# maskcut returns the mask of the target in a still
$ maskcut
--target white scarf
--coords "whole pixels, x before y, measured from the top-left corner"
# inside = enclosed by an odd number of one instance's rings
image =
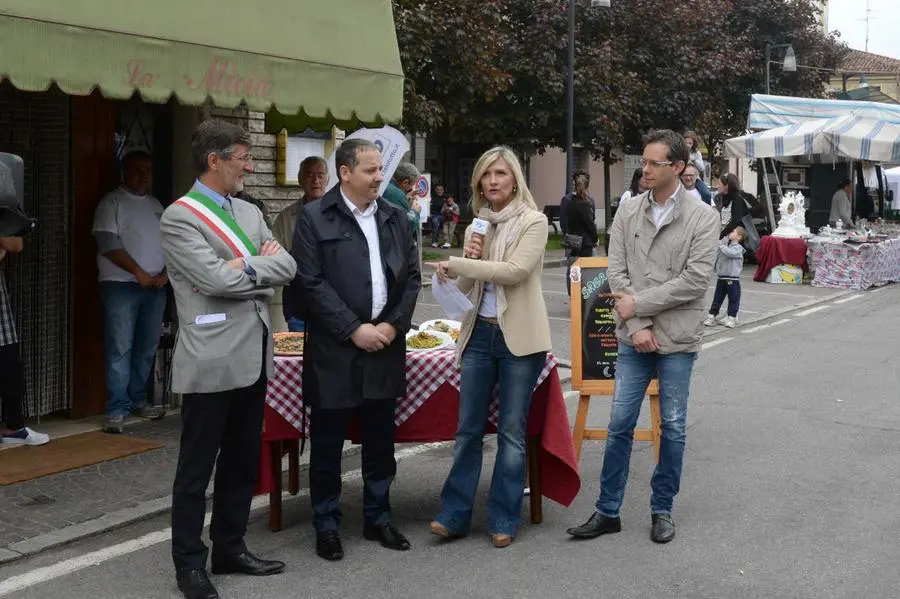
[[[507,248],[513,243],[521,231],[524,214],[529,208],[524,202],[518,201],[509,204],[503,210],[496,212],[486,208],[482,209],[479,216],[492,224],[494,229],[488,254],[486,260],[500,262],[504,260]],[[506,304],[505,290],[502,285],[494,284],[497,301],[498,314],[505,310]]]

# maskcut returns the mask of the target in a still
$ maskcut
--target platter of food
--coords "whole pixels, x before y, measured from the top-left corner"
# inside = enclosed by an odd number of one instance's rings
[[[304,345],[304,333],[300,332],[279,332],[273,334],[274,340],[274,354],[280,356],[302,356]]]
[[[438,320],[430,320],[423,323],[419,326],[419,331],[435,331],[448,334],[454,342],[458,341],[461,325],[459,321],[440,319]]]
[[[406,341],[407,351],[414,352],[429,351],[448,348],[454,345],[453,340],[449,334],[434,330],[427,331],[410,331],[406,336]]]

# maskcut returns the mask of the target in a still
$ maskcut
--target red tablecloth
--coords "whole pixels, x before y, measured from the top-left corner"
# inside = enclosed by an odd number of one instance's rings
[[[781,264],[788,264],[801,267],[804,272],[808,272],[807,253],[807,244],[804,239],[763,236],[760,246],[756,252],[758,266],[753,277],[755,281],[764,282],[772,268]]]
[[[541,435],[540,467],[542,483],[541,490],[544,497],[566,506],[570,505],[580,490],[580,476],[567,412],[554,358],[549,372],[535,390],[527,424],[528,435]],[[409,411],[398,405],[398,420],[402,413],[406,418],[396,426],[396,443],[448,441],[454,439],[458,418],[459,393],[458,388],[458,371],[440,384],[434,392],[419,402],[416,409]],[[269,493],[273,488],[271,441],[296,440],[300,438],[299,425],[290,424],[279,411],[283,411],[284,394],[280,394],[277,403],[281,408],[278,412],[273,407],[273,387],[271,381],[264,416],[263,440],[256,494]],[[493,406],[487,432],[495,432],[496,410]],[[350,440],[358,442],[355,425],[351,430]],[[401,401],[402,405],[409,405],[409,401]]]

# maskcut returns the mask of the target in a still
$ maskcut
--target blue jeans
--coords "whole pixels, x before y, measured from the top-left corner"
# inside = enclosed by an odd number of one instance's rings
[[[432,243],[436,244],[439,242],[443,224],[443,218],[441,214],[432,214],[429,219],[431,230]]]
[[[437,520],[455,534],[468,534],[477,487],[481,476],[483,457],[483,438],[495,386],[499,384],[498,448],[490,490],[488,506],[488,528],[490,533],[515,536],[520,524],[525,472],[526,422],[535,385],[545,362],[546,354],[542,352],[519,357],[513,355],[506,345],[500,326],[479,320],[462,356],[461,367],[459,422],[455,440],[453,464],[441,494],[442,508]]]
[[[126,416],[132,410],[144,407],[147,403],[147,390],[151,368],[160,339],[167,296],[165,288],[142,288],[137,283],[121,282],[100,282],[100,294],[104,317],[105,332],[104,339],[107,395],[106,412],[108,416]]]
[[[692,370],[697,353],[660,354],[656,353],[639,353],[632,346],[619,342],[615,394],[613,400],[596,510],[602,515],[618,519],[628,476],[634,431],[646,391],[654,373],[658,373],[660,389],[661,434],[660,456],[651,480],[651,514],[671,514],[674,498],[679,490],[685,444],[687,408]]]
[[[724,301],[727,295],[728,301],[727,316],[737,317],[739,311],[741,295],[741,286],[739,280],[727,279],[718,278],[714,298],[709,313],[714,316],[718,316],[719,312]]]

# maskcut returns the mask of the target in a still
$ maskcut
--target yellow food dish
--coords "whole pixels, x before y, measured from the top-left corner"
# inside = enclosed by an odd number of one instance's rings
[[[407,338],[407,349],[430,349],[435,348],[441,345],[443,341],[439,338],[426,332],[420,332],[415,335]]]

